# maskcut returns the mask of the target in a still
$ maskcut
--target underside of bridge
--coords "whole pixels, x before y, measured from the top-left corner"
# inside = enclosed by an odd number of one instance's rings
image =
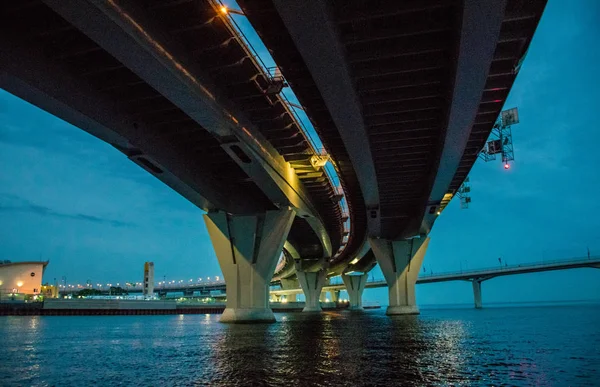
[[[493,127],[512,86],[545,6],[546,0],[506,0],[502,1],[452,0],[390,1],[336,0],[329,2],[287,2],[283,0],[239,0],[243,11],[258,32],[296,93],[327,149],[337,163],[346,193],[353,205],[352,220],[374,241],[387,241],[400,251],[406,250],[411,238],[425,239],[437,217],[455,194],[470,171]],[[366,271],[394,255],[378,253],[342,257],[345,270]],[[386,278],[398,278],[407,267],[388,266],[397,274],[385,273]],[[361,244],[365,240],[355,233],[354,242]],[[356,205],[363,198],[365,207]],[[391,289],[398,286],[394,283],[388,283]]]
[[[345,0],[292,2],[281,0],[241,0],[237,1],[272,55],[286,79],[271,76],[214,0],[82,0],[28,0],[0,4],[0,87],[85,130],[112,145],[202,209],[208,211],[207,223],[220,241],[225,234],[230,253],[222,249],[219,260],[233,260],[230,278],[257,278],[265,290],[275,269],[279,278],[293,277],[295,268],[328,275],[370,270],[377,261],[394,273],[384,273],[391,289],[399,289],[399,278],[412,287],[411,256],[424,256],[424,240],[436,219],[464,181],[485,142],[508,95],[545,6],[545,0],[445,0],[379,1]],[[326,172],[312,162],[317,153],[280,93],[286,82],[291,85],[331,157],[343,187],[352,229],[344,245],[344,217],[338,192]],[[264,308],[266,293],[254,288],[249,302],[236,286],[240,308]],[[264,226],[292,216],[290,229],[278,229],[279,240],[271,240]],[[266,260],[265,269],[249,275],[239,259],[249,260],[251,268]],[[285,246],[286,254],[278,267],[272,246]],[[394,296],[414,303],[414,289]],[[369,239],[379,247],[370,252]],[[244,235],[239,225],[251,225]],[[397,304],[408,310],[415,305]],[[408,258],[393,255],[403,251]]]
[[[344,236],[344,223],[339,192],[323,169],[311,163],[316,151],[309,142],[299,123],[279,94],[283,81],[270,77],[213,1],[47,1],[33,0],[20,2],[3,2],[0,6],[0,87],[113,145],[133,161],[164,182],[202,209],[210,212],[223,211],[234,216],[262,216],[270,211],[293,208],[295,215],[286,243],[299,260],[307,260],[308,266],[321,265],[339,250]],[[293,275],[292,269],[283,275]],[[342,256],[352,250],[345,249]]]
[[[400,239],[428,233],[439,211],[443,209],[468,174],[487,138],[510,90],[544,7],[545,1],[514,0],[485,2],[441,0],[395,2],[379,1],[288,2],[276,0],[238,1],[269,49],[306,109],[328,151],[340,166],[348,197],[364,198],[367,207],[350,214],[360,225],[369,222],[369,234],[374,237]]]

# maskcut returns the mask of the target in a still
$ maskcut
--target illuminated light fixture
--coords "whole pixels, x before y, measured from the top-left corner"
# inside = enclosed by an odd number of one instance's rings
[[[227,8],[227,6],[223,5],[219,8],[220,13],[223,15],[231,14],[242,15],[246,15],[241,11],[235,10]]]
[[[437,215],[440,215],[441,213],[441,211],[437,211]]]
[[[359,257],[357,257],[351,261],[350,264],[352,265],[356,264],[359,260]]]
[[[507,163],[504,164],[504,169],[507,170],[510,168],[510,165]]]
[[[17,284],[18,287],[22,287],[23,286],[23,282],[22,281],[18,281]]]

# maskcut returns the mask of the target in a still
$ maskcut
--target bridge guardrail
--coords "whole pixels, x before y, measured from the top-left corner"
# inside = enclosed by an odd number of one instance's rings
[[[235,37],[242,46],[247,52],[249,56],[257,65],[265,79],[276,79],[281,82],[286,83],[284,76],[278,71],[277,67],[268,67],[261,56],[244,33],[242,29],[231,15],[228,12],[225,16]],[[296,109],[302,107],[290,102],[284,91],[277,93],[277,97],[296,123],[300,129],[301,133],[311,148],[314,156],[321,156],[328,155],[320,140],[317,142],[313,137],[310,130],[306,126],[305,121],[300,118]],[[341,185],[338,172],[333,162],[330,162],[335,173],[335,177],[326,165],[322,167],[326,177],[336,193],[340,192],[345,196],[343,188]],[[346,201],[343,198],[339,203],[343,213],[349,211]],[[222,9],[226,5],[220,0],[212,0],[218,9]],[[351,231],[351,222],[349,217],[347,221],[350,233]],[[344,244],[336,254],[338,256],[345,247]],[[290,90],[294,96],[293,90]]]
[[[486,267],[481,268],[457,271],[424,274],[419,276],[419,278],[426,278],[444,276],[460,275],[469,274],[474,274],[489,271],[499,272],[510,271],[517,269],[521,269],[543,267],[550,265],[570,264],[579,263],[585,263],[591,260],[600,260],[600,256],[595,256],[593,257],[581,257],[565,260],[544,260],[541,262],[524,263],[513,265]]]

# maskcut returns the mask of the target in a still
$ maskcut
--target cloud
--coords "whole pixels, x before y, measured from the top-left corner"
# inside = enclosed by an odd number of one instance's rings
[[[37,205],[25,199],[16,197],[17,196],[6,194],[0,194],[0,196],[17,203],[9,204],[0,203],[0,212],[29,213],[49,217],[96,223],[99,224],[106,224],[115,227],[132,227],[136,225],[133,223],[93,215],[78,213],[71,214],[57,211],[44,206]]]

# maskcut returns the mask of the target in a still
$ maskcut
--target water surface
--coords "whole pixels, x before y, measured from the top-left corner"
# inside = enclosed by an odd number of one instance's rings
[[[111,316],[20,316],[0,318],[0,386],[87,386],[91,385],[180,386],[208,385],[233,386],[279,385],[283,386],[436,385],[600,386],[600,305],[578,305],[510,308],[423,310],[420,316],[386,317],[384,309],[360,313],[342,312],[277,314],[278,324],[228,325],[218,323],[219,315]]]

